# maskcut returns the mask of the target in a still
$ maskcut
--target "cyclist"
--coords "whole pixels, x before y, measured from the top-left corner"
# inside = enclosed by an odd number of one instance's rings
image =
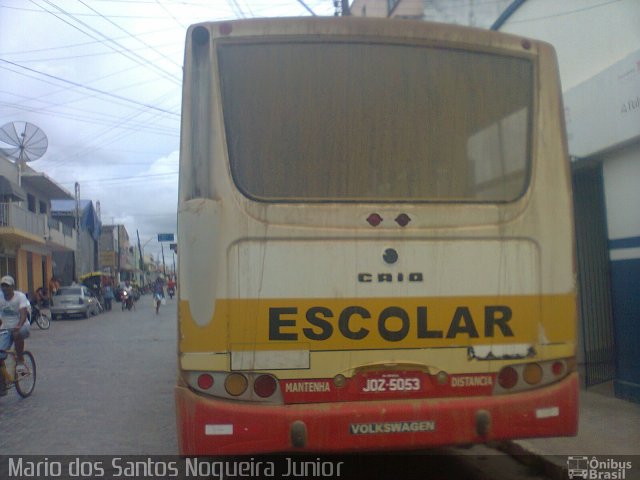
[[[24,350],[24,341],[29,335],[29,328],[30,324],[28,318],[30,307],[30,303],[25,294],[19,291],[15,290],[15,281],[12,276],[7,275],[0,279],[0,318],[2,321],[2,328],[6,330],[0,337],[0,350],[6,350],[10,347],[12,342],[15,346],[16,356],[16,374],[20,375],[28,372],[24,362],[23,354]],[[6,387],[3,381],[0,385],[0,395],[6,394]],[[0,357],[0,361],[5,360]]]

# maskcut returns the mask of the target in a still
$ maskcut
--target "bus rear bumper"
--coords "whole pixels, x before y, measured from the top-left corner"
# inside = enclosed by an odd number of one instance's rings
[[[578,394],[578,376],[575,372],[560,382],[541,389],[507,395],[460,398],[280,405],[250,404],[219,400],[197,394],[182,385],[175,388],[179,449],[181,455],[227,455],[281,452],[336,452],[410,449],[486,442],[520,438],[564,436],[576,435],[577,430]]]

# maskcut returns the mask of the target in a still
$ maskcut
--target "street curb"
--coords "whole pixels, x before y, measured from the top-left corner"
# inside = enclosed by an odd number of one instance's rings
[[[553,480],[566,480],[569,478],[567,466],[560,465],[539,452],[524,446],[516,441],[508,441],[498,443],[493,447],[510,456],[519,462],[535,470],[543,473]]]

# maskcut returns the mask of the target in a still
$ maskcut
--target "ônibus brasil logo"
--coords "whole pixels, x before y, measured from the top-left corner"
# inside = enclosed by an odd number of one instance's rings
[[[632,468],[632,461],[622,461],[610,458],[602,460],[594,456],[590,458],[587,456],[569,456],[567,460],[568,475],[570,479],[579,478],[584,479],[607,480],[626,480],[626,472]]]

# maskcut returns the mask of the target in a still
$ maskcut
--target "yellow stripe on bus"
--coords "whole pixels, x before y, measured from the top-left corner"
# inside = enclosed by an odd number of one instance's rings
[[[206,326],[198,326],[191,316],[188,301],[181,301],[180,308],[180,352],[228,352],[233,344],[233,350],[294,350],[305,344],[313,351],[443,347],[481,345],[558,343],[573,342],[576,332],[576,306],[574,294],[552,295],[412,298],[302,299],[225,299],[216,301],[215,314]]]

